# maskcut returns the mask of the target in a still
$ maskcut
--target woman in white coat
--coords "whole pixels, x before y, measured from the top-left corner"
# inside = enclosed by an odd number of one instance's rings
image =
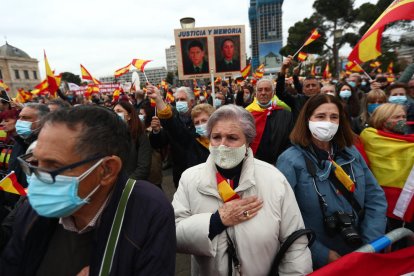
[[[305,227],[292,190],[286,179],[275,167],[254,158],[249,146],[256,134],[254,119],[251,114],[242,108],[234,105],[228,105],[220,108],[211,115],[207,125],[210,142],[210,154],[206,162],[188,169],[183,173],[172,203],[175,210],[178,252],[192,254],[192,275],[267,275],[281,244],[295,231]],[[295,241],[287,252],[279,268],[280,275],[305,275],[312,271],[311,255],[307,245],[307,237],[302,237]]]

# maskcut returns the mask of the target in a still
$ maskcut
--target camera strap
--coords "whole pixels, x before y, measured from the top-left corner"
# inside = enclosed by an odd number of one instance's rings
[[[228,246],[227,248],[228,258],[228,275],[230,276],[234,273],[232,273],[233,269],[233,264],[234,266],[234,267],[239,273],[240,276],[241,274],[241,265],[239,259],[237,255],[237,252],[233,242],[228,233],[226,229],[227,242]]]
[[[351,192],[347,190],[345,186],[336,178],[335,174],[331,171],[329,176],[329,180],[330,180],[337,190],[339,190],[357,214],[359,219],[363,220],[365,212],[364,210],[356,200]],[[316,170],[315,166],[308,156],[304,155],[305,164],[310,175],[312,176],[319,200],[322,212],[324,216],[327,208],[327,204],[320,193],[317,187],[315,179],[316,179]]]

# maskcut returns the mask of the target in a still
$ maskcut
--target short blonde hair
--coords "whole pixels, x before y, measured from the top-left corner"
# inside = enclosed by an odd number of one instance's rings
[[[378,100],[382,100],[385,104],[387,101],[387,97],[384,91],[380,89],[376,89],[369,91],[366,95],[366,100],[367,104],[370,103],[375,102]]]
[[[191,117],[193,121],[195,117],[196,117],[202,113],[205,113],[210,117],[213,112],[215,111],[215,108],[209,104],[205,103],[202,104],[199,104],[193,107],[191,113]]]
[[[385,103],[376,108],[372,115],[370,119],[370,126],[376,129],[382,130],[385,122],[387,121],[387,119],[394,115],[397,111],[402,110],[405,112],[404,106],[399,104]]]

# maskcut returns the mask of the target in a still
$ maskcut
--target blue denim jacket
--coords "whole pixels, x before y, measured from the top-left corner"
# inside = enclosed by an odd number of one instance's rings
[[[307,169],[304,157],[305,154],[314,164],[316,169],[315,183],[326,202],[328,206],[326,214],[330,215],[337,211],[342,211],[349,214],[353,213],[356,218],[354,225],[358,231],[364,243],[369,243],[385,233],[386,221],[386,213],[387,205],[384,193],[366,164],[359,152],[353,147],[346,148],[334,159],[350,176],[356,184],[356,188],[353,194],[354,197],[365,211],[365,217],[361,220],[357,218],[356,213],[344,196],[339,193],[329,179],[329,175],[332,169],[332,163],[326,159],[319,164],[315,157],[303,148],[296,144],[288,149],[278,158],[276,166],[286,177],[295,193],[296,199],[300,208],[306,228],[314,230],[316,234],[316,239],[311,248],[313,263],[315,269],[323,266],[327,264],[329,250],[333,250],[342,255],[346,254],[356,249],[346,244],[339,232],[330,237],[325,231],[323,221],[323,216],[314,185],[313,179]]]

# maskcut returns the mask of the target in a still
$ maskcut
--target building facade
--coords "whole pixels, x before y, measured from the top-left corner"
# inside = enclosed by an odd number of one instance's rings
[[[173,71],[174,75],[178,68],[177,62],[176,49],[175,45],[171,45],[170,48],[165,49],[166,57],[167,71],[172,73]]]
[[[404,61],[408,64],[412,64],[414,60],[413,61],[414,53],[414,32],[412,31],[401,35],[400,42],[400,46],[398,49],[398,58],[400,61]]]
[[[165,67],[154,67],[152,68],[147,68],[145,69],[145,73],[147,77],[149,82],[155,85],[155,84],[159,84],[163,79],[164,81],[167,75],[167,71]],[[99,78],[100,81],[103,82],[108,83],[112,83],[117,82],[122,84],[125,83],[131,83],[132,73],[134,71],[131,71],[127,73],[116,79],[113,75]],[[145,84],[146,80],[144,73],[138,70],[138,74],[140,79],[141,84]]]
[[[6,44],[0,47],[0,79],[2,79],[5,84],[9,86],[10,90],[10,94],[14,97],[16,94],[18,89],[22,88],[26,90],[30,90],[34,88],[40,81],[40,77],[38,65],[38,60],[32,58],[25,52],[11,45],[6,42]]]
[[[282,58],[279,52],[282,46],[282,10],[283,0],[250,0],[249,15],[249,19],[251,30],[252,65],[253,69],[257,68],[260,64],[265,64],[265,73],[274,73],[279,70],[282,62]]]

